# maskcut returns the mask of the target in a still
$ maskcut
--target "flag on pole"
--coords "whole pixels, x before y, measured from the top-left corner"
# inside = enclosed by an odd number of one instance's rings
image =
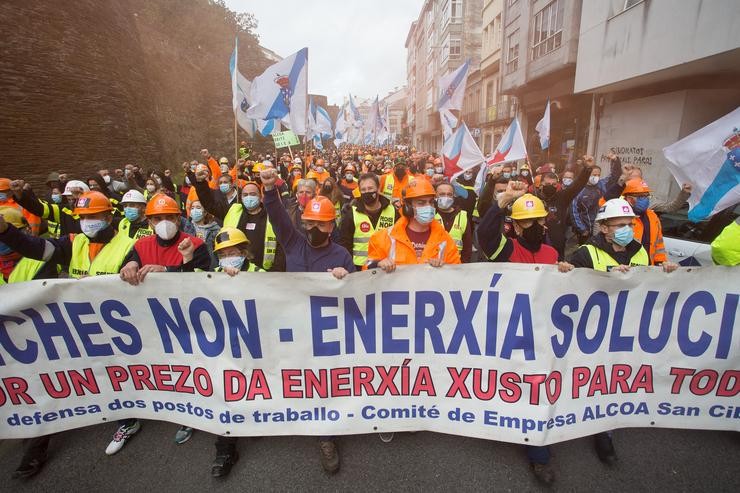
[[[543,117],[537,124],[535,128],[539,135],[540,142],[542,151],[549,147],[550,137],[550,102],[549,98],[548,98],[545,110]]]
[[[520,126],[517,118],[514,118],[498,145],[494,152],[486,161],[489,166],[528,158],[527,157],[526,146],[522,135]]]
[[[462,123],[448,140],[443,145],[442,152],[444,167],[444,174],[453,180],[466,170],[485,163],[485,159],[483,155],[469,131],[465,123]]]
[[[442,126],[443,134],[443,142],[448,140],[454,131],[458,124],[458,119],[454,116],[450,110],[445,108],[439,111]]]
[[[438,102],[438,110],[449,109],[462,110],[464,94],[470,65],[470,58],[459,68],[447,75],[440,78],[439,82],[440,92]]]
[[[692,192],[688,200],[690,208],[688,214],[689,221],[696,222],[705,219],[726,208],[740,203],[740,106],[734,111],[662,150],[668,162],[668,167],[679,185],[687,183],[692,185]]]
[[[250,137],[254,137],[255,127],[255,121],[247,117],[247,111],[250,107],[249,100],[249,95],[251,87],[251,82],[246,79],[238,70],[238,38],[235,39],[235,47],[232,53],[229,64],[229,68],[231,76],[232,96],[232,108],[239,126],[248,133]]]
[[[262,120],[279,119],[297,135],[306,135],[307,112],[307,59],[308,49],[304,48],[292,55],[274,64],[253,80],[250,95],[251,105],[247,111],[247,117]]]
[[[335,137],[334,142],[335,146],[338,147],[343,143],[347,142],[347,132],[348,124],[346,114],[347,105],[348,104],[344,103],[341,108],[338,114],[334,133]]]

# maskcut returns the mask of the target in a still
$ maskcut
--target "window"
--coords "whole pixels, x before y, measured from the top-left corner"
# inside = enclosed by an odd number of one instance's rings
[[[486,86],[486,90],[485,103],[486,108],[490,107],[493,105],[494,97],[494,85],[493,81],[489,81]]]
[[[563,10],[563,1],[559,0],[555,0],[549,4],[537,13],[534,18],[532,52],[532,58],[533,60],[553,51],[561,46],[562,40]]]
[[[501,18],[501,14],[498,14],[494,20],[493,39],[493,43],[494,49],[498,49],[501,47],[502,37],[501,28],[502,24]]]
[[[450,39],[449,44],[449,59],[460,59],[462,52],[462,43],[460,39]]]
[[[450,38],[449,33],[445,38],[441,46],[441,52],[440,56],[441,60],[443,63],[449,58],[450,54],[451,41]]]
[[[462,22],[462,0],[450,0],[450,21],[453,23],[458,23]]]
[[[508,6],[511,6],[515,4],[518,0],[508,0]]]
[[[444,0],[440,9],[440,29],[442,32],[450,21],[450,13],[449,0]]]
[[[518,36],[519,38],[519,28],[514,31],[507,37],[506,56],[506,73],[512,73],[518,69],[519,43]]]

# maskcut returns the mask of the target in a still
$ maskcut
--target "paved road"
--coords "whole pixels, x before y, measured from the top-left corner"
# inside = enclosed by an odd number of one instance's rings
[[[196,433],[190,441],[180,446],[173,442],[176,425],[162,422],[146,421],[141,432],[116,456],[106,457],[103,452],[113,431],[111,424],[62,433],[53,440],[47,465],[40,475],[26,482],[9,480],[20,456],[22,441],[5,441],[0,446],[0,491],[24,492],[28,491],[123,492],[133,491],[180,492],[229,491],[537,491],[541,489],[532,478],[521,446],[425,432],[397,435],[391,444],[383,444],[376,435],[340,437],[341,471],[334,477],[325,476],[320,467],[316,439],[309,437],[274,437],[242,440],[239,447],[242,457],[228,478],[223,480],[210,478],[213,438],[205,433]],[[738,433],[655,429],[631,429],[615,431],[615,441],[620,461],[612,468],[604,467],[597,459],[588,439],[571,441],[553,446],[553,460],[558,476],[555,491],[663,491],[671,493],[697,491],[740,491],[740,437]]]

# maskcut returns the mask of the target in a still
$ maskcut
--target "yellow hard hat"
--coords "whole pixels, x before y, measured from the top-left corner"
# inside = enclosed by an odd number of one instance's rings
[[[545,217],[548,215],[543,202],[538,198],[532,194],[525,194],[517,199],[512,206],[512,213],[510,217],[515,220],[523,220],[540,218]]]
[[[11,224],[18,228],[24,227],[25,220],[21,212],[18,208],[9,206],[0,207],[0,215],[2,215],[7,223]]]
[[[249,241],[244,232],[236,228],[230,227],[224,227],[219,232],[215,238],[213,251],[216,252],[220,250],[231,246],[235,246],[243,244],[248,245]]]

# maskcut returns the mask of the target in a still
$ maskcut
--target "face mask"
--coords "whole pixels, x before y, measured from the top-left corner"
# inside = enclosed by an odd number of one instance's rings
[[[516,171],[512,171],[511,175],[512,177],[516,177],[520,174]]]
[[[425,170],[425,174],[430,177],[432,177],[433,176],[435,172],[434,169],[430,168]]]
[[[573,179],[569,178],[563,178],[562,182],[563,186],[567,187],[573,184]]]
[[[445,210],[449,209],[453,205],[454,199],[453,197],[449,197],[445,196],[443,197],[438,197],[436,200],[437,204],[440,209]]]
[[[90,219],[80,219],[80,227],[82,232],[89,238],[96,238],[97,234],[108,226],[108,222],[106,220]]]
[[[363,192],[365,193],[361,193],[361,196],[364,204],[368,205],[372,204],[376,201],[378,196],[377,192]]]
[[[13,252],[12,248],[1,242],[0,243],[0,256],[3,256]]]
[[[259,197],[249,195],[251,196],[243,196],[242,199],[242,203],[246,209],[251,210],[252,210],[258,207],[260,203],[260,201]]]
[[[62,200],[62,198],[61,194],[52,194],[51,197],[52,201],[57,204],[60,204]]]
[[[415,208],[414,216],[417,221],[421,224],[427,224],[431,223],[434,219],[435,214],[435,210],[433,206],[429,205]]]
[[[6,201],[8,197],[9,196],[5,193],[0,193],[0,202]]]
[[[318,227],[312,227],[306,231],[308,241],[310,245],[316,247],[323,244],[327,240],[329,233],[321,231]]]
[[[178,227],[174,222],[167,220],[161,220],[155,227],[155,232],[159,238],[165,240],[169,240],[175,237],[178,231]]]
[[[349,182],[353,181],[354,175],[352,173],[349,173],[345,174],[345,179],[348,183]]]
[[[547,184],[549,185],[544,185],[542,188],[542,193],[544,197],[549,197],[553,196],[556,192],[557,190],[555,186],[551,185]]]
[[[157,184],[161,185],[162,183],[162,179],[158,177],[156,179]]]
[[[529,172],[527,171],[521,171],[521,175],[525,177],[528,177],[529,176]]]
[[[600,177],[601,176],[590,176],[589,179],[589,184],[593,185],[597,185],[599,183]]]
[[[435,173],[439,174],[443,174],[444,168],[442,167],[435,167],[434,169]]]
[[[189,179],[190,178],[186,176],[185,179],[185,183],[188,185],[192,184],[191,183]]]
[[[501,196],[504,193],[502,192],[495,192],[494,195],[494,200],[498,201]]]
[[[111,179],[110,175],[107,175],[103,176],[103,179],[106,184],[110,184],[111,183]]]
[[[638,215],[644,213],[648,209],[649,205],[649,197],[637,197],[634,204],[633,209],[634,213]]]
[[[613,241],[617,244],[624,247],[631,243],[634,237],[633,229],[629,226],[624,226],[614,232]]]
[[[223,183],[219,185],[219,190],[224,194],[226,194],[230,192],[231,188],[230,184],[226,183]]]
[[[323,167],[320,166],[316,168],[316,172],[320,174],[324,172],[325,171]]]
[[[223,257],[219,259],[219,264],[221,268],[225,268],[230,267],[236,269],[241,269],[246,257],[238,256],[231,256],[229,257]]]
[[[228,165],[221,165],[220,167],[220,171],[224,174],[228,173],[229,169]]]
[[[471,172],[464,172],[463,175],[465,180],[469,180],[473,178],[473,173]]]
[[[203,209],[197,208],[191,208],[190,214],[191,220],[195,222],[199,222],[203,217],[204,213]]]
[[[153,185],[147,185],[146,188],[150,193],[153,193],[156,189],[157,188]]]
[[[124,207],[124,214],[126,218],[127,219],[131,222],[135,222],[139,217],[140,216],[139,209],[135,207]]]
[[[298,196],[297,200],[301,207],[305,208],[306,204],[311,200],[311,196],[309,195],[304,194]]]
[[[523,230],[521,237],[527,245],[535,250],[538,250],[542,243],[544,238],[545,232],[545,228],[535,220],[531,226]]]
[[[400,179],[406,174],[406,170],[405,166],[397,166],[394,172],[396,177]]]
[[[196,170],[196,166],[194,165],[192,166],[190,166],[190,170],[191,172],[195,172]]]
[[[504,172],[502,175],[504,177],[502,178],[509,179],[511,178],[511,173]]]

